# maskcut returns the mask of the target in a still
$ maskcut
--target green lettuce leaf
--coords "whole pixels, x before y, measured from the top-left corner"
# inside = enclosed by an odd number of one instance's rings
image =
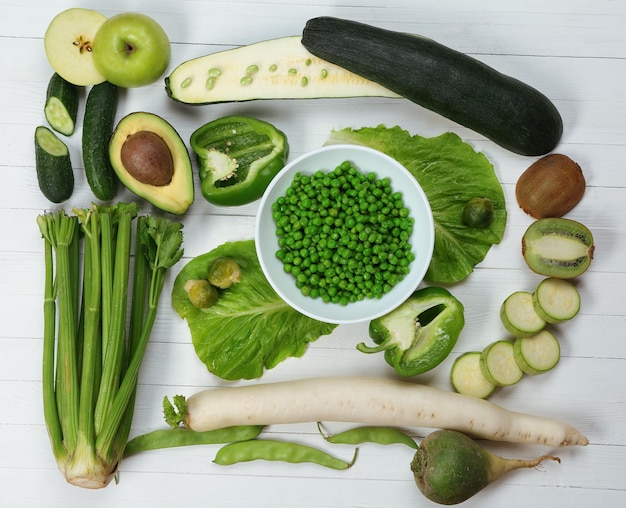
[[[289,357],[299,357],[303,355],[309,343],[317,340],[320,336],[331,333],[337,325],[320,322],[303,315],[286,304],[272,288],[262,272],[256,253],[254,240],[238,242],[228,242],[205,254],[199,256],[188,262],[175,279],[172,294],[172,305],[180,317],[186,319],[191,332],[192,341],[197,355],[211,373],[225,380],[252,379],[260,377],[266,369],[271,369]],[[208,265],[214,259],[221,256],[230,257],[238,263],[242,272],[241,281],[228,289],[220,291],[220,296],[216,304],[207,309],[198,309],[191,304],[184,289],[186,280],[206,278]]]
[[[405,166],[415,177],[425,192],[432,210],[435,226],[435,243],[433,257],[424,280],[434,283],[454,283],[464,280],[485,257],[492,245],[500,243],[506,226],[507,216],[503,189],[496,177],[493,166],[484,154],[477,152],[454,133],[447,133],[431,138],[412,135],[398,126],[390,128],[381,125],[357,129],[332,130],[326,144],[355,144],[367,146],[385,153]],[[462,213],[466,202],[473,197],[489,198],[494,204],[494,218],[490,226],[484,229],[467,227],[463,222]]]

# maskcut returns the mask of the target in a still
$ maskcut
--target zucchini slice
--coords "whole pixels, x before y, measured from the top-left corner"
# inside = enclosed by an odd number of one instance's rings
[[[165,80],[166,90],[169,97],[179,102],[190,104],[202,104],[244,101],[259,99],[296,99],[374,96],[398,98],[399,95],[378,84],[323,60],[309,53],[301,43],[301,36],[290,36],[260,42],[211,54],[184,62],[174,69]]]
[[[542,320],[552,324],[562,323],[571,319],[580,311],[580,295],[576,287],[570,282],[564,279],[548,278],[541,281],[533,294],[533,302],[535,310]]]
[[[74,179],[69,150],[66,144],[61,141],[53,131],[44,126],[38,126],[35,130],[35,145],[36,169],[39,187],[43,195],[50,201],[54,203],[60,203],[70,198],[74,189]]]
[[[509,340],[498,340],[487,346],[482,352],[480,358],[480,365],[482,372],[486,379],[497,386],[510,386],[515,384],[520,381],[524,373],[521,369],[516,361],[514,351],[514,343]]]
[[[481,352],[477,351],[473,351],[464,353],[457,357],[452,366],[451,373],[451,382],[455,391],[462,394],[484,399],[489,397],[495,389],[496,385],[486,378],[481,369],[480,362]]]
[[[534,335],[540,331],[545,327],[546,323],[538,314],[534,307],[533,298],[533,294],[525,291],[516,291],[506,298],[501,307],[500,316],[503,324],[507,331],[516,337],[522,337]]]
[[[516,339],[514,343],[514,353],[515,359],[518,365],[523,372],[530,375],[538,375],[547,372],[555,367],[558,363],[560,359],[560,344],[554,335],[547,330],[543,330],[532,337],[525,337]]]
[[[302,44],[314,55],[378,83],[412,101],[483,135],[512,152],[524,155],[541,155],[552,151],[560,140],[563,129],[562,118],[553,103],[539,91],[518,80],[503,74],[474,58],[426,38],[412,34],[396,32],[348,20],[326,16],[310,19],[303,30]]]

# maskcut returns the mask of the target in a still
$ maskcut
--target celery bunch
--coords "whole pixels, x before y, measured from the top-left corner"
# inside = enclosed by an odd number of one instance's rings
[[[133,415],[138,374],[156,316],[159,298],[164,285],[166,272],[182,257],[182,225],[164,218],[139,214],[136,204],[119,203],[107,206],[93,205],[87,209],[75,209],[72,216],[62,210],[38,216],[37,223],[44,239],[45,269],[43,369],[42,375],[44,415],[55,460],[69,483],[88,488],[105,487],[115,475],[128,438]],[[136,240],[132,248],[133,233]]]

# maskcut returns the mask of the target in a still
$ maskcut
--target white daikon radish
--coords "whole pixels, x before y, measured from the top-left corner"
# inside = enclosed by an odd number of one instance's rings
[[[510,411],[486,400],[445,390],[404,381],[365,377],[318,377],[298,380],[203,390],[189,397],[181,415],[186,426],[198,432],[237,425],[265,425],[328,421],[404,427],[438,428],[456,430],[476,437],[497,441],[538,444],[554,447],[588,444],[588,439],[573,426],[553,418]]]

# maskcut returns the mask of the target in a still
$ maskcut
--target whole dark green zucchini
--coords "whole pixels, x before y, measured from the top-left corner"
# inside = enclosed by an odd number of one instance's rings
[[[302,44],[314,55],[377,83],[418,104],[481,134],[514,153],[525,155],[541,155],[552,151],[560,140],[563,128],[561,116],[552,102],[542,93],[518,80],[503,74],[473,58],[429,39],[412,34],[396,32],[348,20],[332,17],[319,17],[308,20],[303,31]]]

